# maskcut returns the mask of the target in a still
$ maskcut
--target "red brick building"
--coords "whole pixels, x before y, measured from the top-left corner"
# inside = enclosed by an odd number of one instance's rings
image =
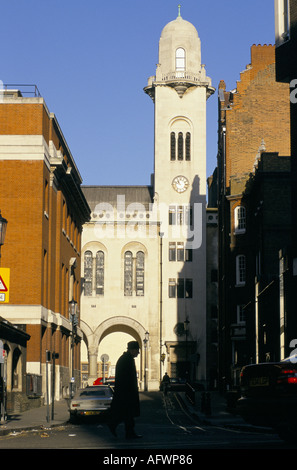
[[[246,306],[255,301],[255,255],[253,247],[255,223],[250,223],[247,195],[256,174],[263,152],[275,153],[275,158],[291,156],[290,139],[290,103],[288,99],[288,85],[275,81],[275,47],[271,45],[254,45],[251,49],[251,62],[241,74],[235,90],[227,91],[224,81],[220,82],[218,103],[219,117],[218,167],[217,171],[219,228],[218,232],[219,242],[219,318],[218,322],[219,362],[219,379],[221,388],[237,385],[241,366],[256,359],[255,328],[254,311],[247,316]],[[265,192],[265,198],[269,197],[269,192]],[[276,256],[278,265],[278,250]]]
[[[23,325],[30,338],[27,344],[26,370],[17,369],[10,361],[13,353],[6,344],[8,369],[7,382],[8,393],[22,393],[22,380],[18,381],[19,385],[15,388],[11,376],[16,373],[29,375],[42,384],[42,396],[45,392],[45,373],[46,351],[58,353],[59,357],[56,361],[56,385],[55,395],[57,399],[67,395],[72,374],[72,351],[71,347],[72,323],[69,312],[69,301],[73,298],[79,305],[80,293],[80,258],[82,225],[89,219],[90,210],[80,187],[82,180],[72,155],[54,114],[49,111],[43,98],[35,91],[33,96],[23,95],[21,91],[6,89],[0,102],[0,207],[2,214],[8,221],[5,244],[2,248],[1,267],[10,268],[10,282],[9,303],[0,303],[1,315],[15,325]],[[75,375],[79,378],[80,360],[80,332],[79,327],[73,352]]]
[[[297,302],[296,296],[297,282],[297,63],[296,59],[297,53],[297,0],[275,0],[275,36],[276,48],[275,52],[276,60],[276,81],[289,84],[288,99],[290,106],[291,140],[291,193],[292,243],[288,250],[283,251],[280,260],[280,273],[282,281],[282,291],[281,314],[284,319],[286,327],[282,332],[281,341],[283,356],[292,352],[295,347],[297,335],[297,320],[296,316]]]

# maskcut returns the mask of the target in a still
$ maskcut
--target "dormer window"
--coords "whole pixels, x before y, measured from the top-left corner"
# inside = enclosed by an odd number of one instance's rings
[[[177,76],[183,76],[182,72],[186,71],[185,70],[185,50],[182,48],[178,48],[176,51],[176,72]]]

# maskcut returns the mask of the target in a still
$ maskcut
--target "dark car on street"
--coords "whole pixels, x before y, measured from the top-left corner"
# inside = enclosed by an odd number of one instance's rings
[[[237,411],[247,423],[259,426],[274,428],[282,439],[289,441],[296,441],[297,435],[297,364],[295,356],[281,362],[273,363],[264,363],[248,365],[241,370],[240,387],[241,396],[238,400],[236,406]]]
[[[187,383],[186,379],[180,378],[170,378],[170,381],[167,383],[162,382],[160,386],[160,390],[163,391],[165,390],[165,387],[166,385],[167,391],[184,391],[186,388],[186,383]]]

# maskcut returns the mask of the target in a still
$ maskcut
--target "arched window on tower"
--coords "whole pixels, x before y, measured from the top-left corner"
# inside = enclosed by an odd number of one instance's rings
[[[175,132],[171,132],[170,139],[170,157],[171,161],[175,161],[176,159],[176,139]]]
[[[176,132],[172,131],[170,134],[170,161],[174,162],[177,158],[178,161],[191,161],[191,132],[179,132],[176,136]]]
[[[185,65],[185,50],[182,48],[178,48],[176,51],[176,76],[179,77],[184,77]]]
[[[190,161],[191,159],[191,134],[192,133],[188,132],[186,134],[186,144],[185,149],[186,155],[185,157],[186,161]]]
[[[179,132],[178,137],[178,160],[183,160],[183,150],[184,143],[183,145],[184,140],[183,137],[183,133],[181,132]]]

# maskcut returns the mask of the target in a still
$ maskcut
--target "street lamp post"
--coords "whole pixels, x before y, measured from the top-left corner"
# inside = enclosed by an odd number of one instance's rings
[[[145,358],[144,376],[144,391],[146,391],[148,390],[147,377],[147,344],[149,340],[149,333],[150,332],[146,331],[144,341],[143,339],[144,345],[144,349],[145,355],[144,360]]]
[[[163,337],[162,333],[163,327],[163,241],[164,233],[160,231],[160,284],[160,326],[159,324],[160,331],[159,336],[160,334],[159,342],[160,342],[159,346],[160,350],[160,362],[159,377],[160,383],[161,385],[162,375],[162,365],[164,361],[162,363],[162,349]]]
[[[187,317],[184,322],[184,328],[186,339],[186,373],[189,374],[188,365],[188,338],[189,324],[190,322]]]
[[[71,372],[70,393],[70,397],[72,398],[74,394],[74,384],[75,380],[74,375],[74,343],[76,330],[77,318],[77,312],[78,310],[77,303],[72,297],[72,299],[69,303],[69,312],[71,320],[72,327],[71,346],[71,359],[72,363]]]
[[[0,366],[0,418],[1,422],[5,422],[7,417],[6,412],[6,369],[5,358],[3,361],[2,357],[1,359]],[[7,219],[3,218],[0,210],[0,262],[1,260],[1,248],[4,243],[6,233],[7,225]],[[2,351],[3,349],[3,343],[2,345]]]

